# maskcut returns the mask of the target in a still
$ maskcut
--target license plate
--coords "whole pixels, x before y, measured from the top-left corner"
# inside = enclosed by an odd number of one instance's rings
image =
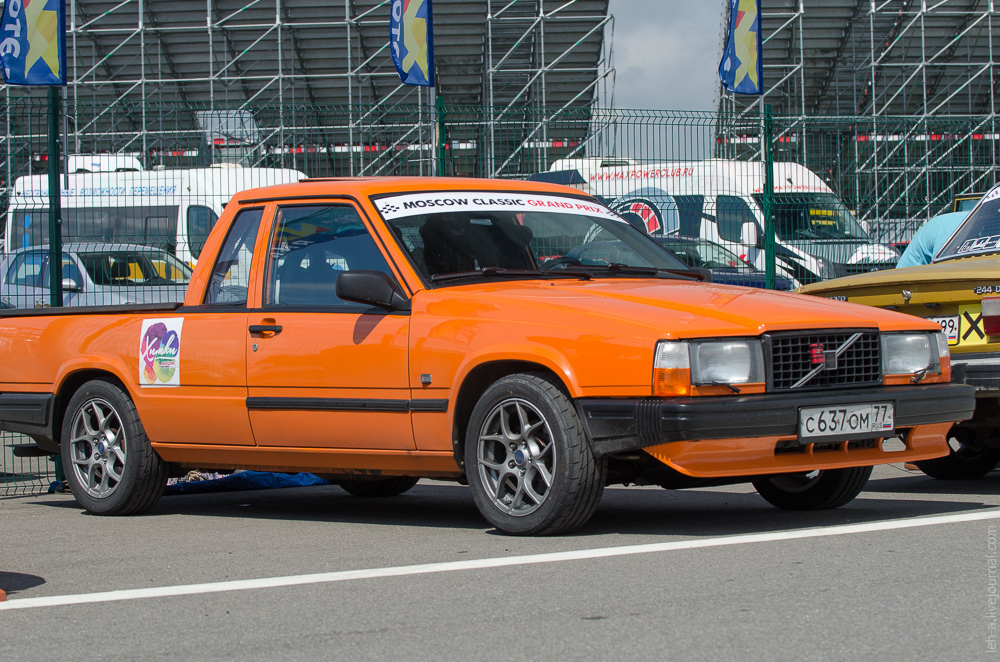
[[[843,405],[819,408],[803,408],[799,410],[799,438],[812,441],[828,439],[833,440],[842,440],[891,435],[894,430],[894,405],[889,403]]]
[[[960,320],[960,316],[956,315],[954,316],[932,317],[928,318],[929,320],[937,323],[941,326],[942,330],[947,336],[949,345],[955,345],[959,343],[959,338],[961,327]]]

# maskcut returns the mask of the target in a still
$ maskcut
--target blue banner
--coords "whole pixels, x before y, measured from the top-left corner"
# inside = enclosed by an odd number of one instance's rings
[[[431,0],[392,0],[390,20],[390,47],[394,64],[403,83],[411,85],[434,86],[433,34]]]
[[[760,25],[760,0],[729,0],[730,8],[730,17],[727,44],[719,68],[719,76],[726,89],[732,92],[751,95],[761,95],[763,91],[762,61],[761,57],[762,41]]]
[[[5,82],[11,85],[50,86],[66,85],[65,0],[6,0],[0,25],[0,61]]]

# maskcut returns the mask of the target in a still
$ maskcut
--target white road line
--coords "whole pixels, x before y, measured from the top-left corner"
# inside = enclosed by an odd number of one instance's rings
[[[508,557],[502,557],[300,575],[196,584],[19,599],[0,602],[0,611],[141,599],[179,596],[380,578],[393,577],[582,560],[705,548],[845,535],[995,519],[1000,519],[1000,509],[977,512],[826,527],[791,531],[740,535],[703,539],[579,550]]]

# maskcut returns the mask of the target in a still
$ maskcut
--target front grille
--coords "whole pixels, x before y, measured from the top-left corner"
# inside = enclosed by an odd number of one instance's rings
[[[768,386],[771,391],[809,390],[815,389],[881,385],[881,346],[879,332],[869,330],[837,330],[829,331],[795,332],[766,334],[764,344],[769,370]],[[813,349],[820,344],[824,350],[836,350],[859,331],[863,334],[837,358],[837,368],[828,370],[822,370],[806,382],[797,387],[793,387],[816,367],[813,361]]]

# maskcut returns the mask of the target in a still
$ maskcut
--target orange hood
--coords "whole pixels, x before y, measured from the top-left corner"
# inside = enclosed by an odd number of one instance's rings
[[[938,329],[936,325],[905,315],[864,306],[794,294],[731,286],[673,280],[631,279],[601,279],[590,281],[559,280],[547,281],[512,281],[456,286],[420,292],[414,300],[414,312],[452,318],[476,318],[538,324],[578,328],[583,332],[615,333],[625,335],[650,335],[656,338],[688,338],[722,336],[754,336],[770,331],[819,328],[879,328],[883,330]]]

